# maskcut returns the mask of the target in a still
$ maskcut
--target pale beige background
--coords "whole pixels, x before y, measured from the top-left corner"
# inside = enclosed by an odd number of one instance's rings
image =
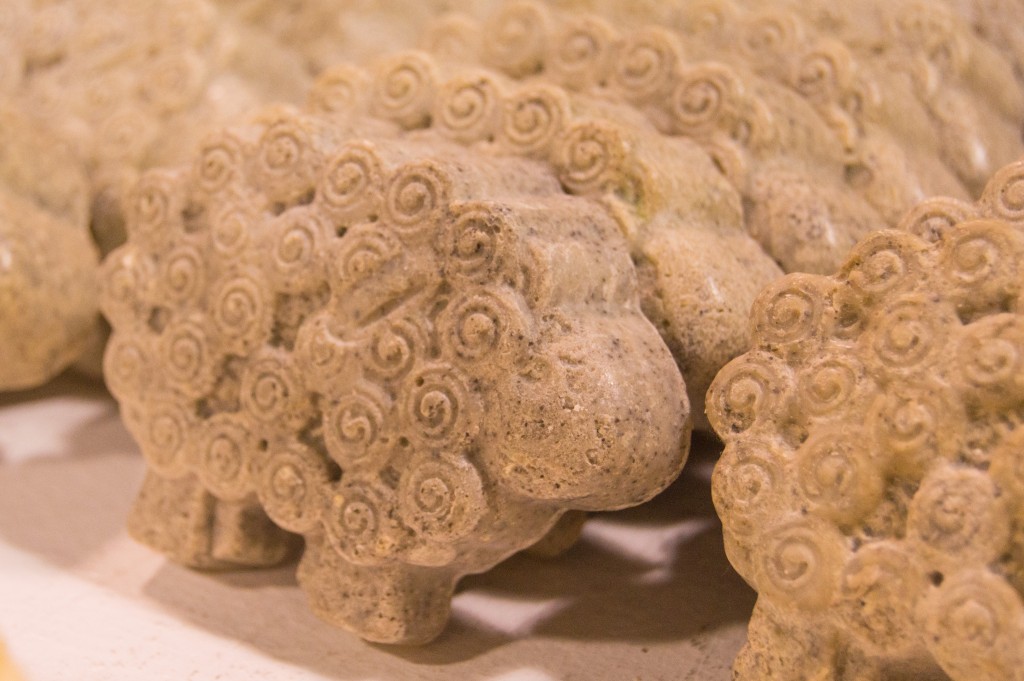
[[[728,680],[730,660],[742,644],[754,595],[729,566],[721,547],[721,531],[711,505],[708,480],[718,445],[701,439],[682,479],[660,497],[642,508],[594,517],[586,527],[583,541],[559,560],[541,560],[518,556],[486,574],[466,578],[455,600],[453,622],[435,644],[417,649],[370,645],[319,622],[308,612],[290,566],[274,570],[222,574],[196,573],[173,565],[128,539],[122,524],[144,468],[135,446],[118,421],[115,404],[103,391],[66,377],[42,390],[0,397],[0,634],[31,681],[245,680],[280,679],[356,681],[373,680],[601,681]]]

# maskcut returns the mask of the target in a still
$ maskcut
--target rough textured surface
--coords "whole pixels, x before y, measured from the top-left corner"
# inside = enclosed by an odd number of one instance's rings
[[[727,552],[736,569],[760,592],[747,645],[735,665],[737,679],[951,679],[959,681],[1024,679],[1024,458],[1021,442],[1024,396],[1020,381],[1024,336],[1020,266],[1024,253],[1024,161],[997,171],[976,205],[945,199],[930,200],[907,215],[900,230],[876,232],[857,245],[835,277],[791,274],[765,289],[752,310],[753,350],[725,366],[708,393],[708,417],[728,446],[714,473],[712,492],[724,525]]]
[[[12,390],[40,384],[69,366],[99,334],[96,280],[97,254],[88,234],[86,181],[77,157],[47,127],[0,103],[0,358],[0,390]]]
[[[368,138],[340,119],[274,109],[209,139],[192,170],[149,172],[134,192],[129,221],[130,239],[105,262],[103,307],[115,330],[106,353],[106,377],[151,468],[129,523],[134,536],[185,564],[203,567],[276,564],[294,547],[293,536],[273,525],[306,537],[299,578],[319,616],[377,642],[420,642],[434,637],[444,625],[455,579],[489,567],[543,537],[564,511],[622,508],[648,499],[676,477],[685,458],[689,421],[685,390],[670,353],[639,309],[637,278],[618,227],[602,205],[564,193],[551,169],[537,161],[476,155],[426,130],[392,139],[389,126],[367,124],[376,134]]]
[[[345,65],[325,71],[315,84],[309,99],[310,109],[327,114],[369,112],[409,130],[429,128],[479,154],[535,158],[552,166],[562,186],[573,195],[588,197],[607,207],[627,240],[639,274],[643,311],[659,330],[681,368],[695,413],[702,414],[703,396],[716,370],[748,344],[745,319],[756,292],[782,272],[743,229],[741,199],[707,154],[693,140],[664,136],[630,105],[591,97],[542,81],[519,83],[486,68],[464,68],[441,62],[418,50],[391,54],[367,70]]]
[[[29,11],[18,99],[23,109],[46,121],[77,149],[89,172],[92,229],[104,254],[124,241],[122,199],[142,169],[182,161],[190,156],[205,130],[269,99],[295,101],[302,95],[308,78],[294,56],[224,18],[208,0],[164,0],[140,3],[129,0],[57,0],[36,5]]]
[[[423,47],[455,62],[473,58],[516,78],[541,77],[600,98],[624,101],[642,111],[663,134],[692,138],[704,147],[745,198],[747,229],[787,271],[832,272],[855,241],[881,221],[892,226],[916,202],[934,194],[966,198],[969,188],[976,192],[992,170],[1021,153],[1018,125],[1022,92],[1006,59],[940,7],[920,9],[915,3],[853,3],[841,31],[810,9],[793,3],[676,2],[650,6],[614,6],[610,3],[567,3],[593,6],[595,14],[554,10],[542,2],[515,0],[483,22],[458,14],[436,21],[426,33]],[[959,40],[956,64],[946,64],[947,41]],[[918,15],[931,32],[907,19]],[[861,12],[867,26],[854,22]]]

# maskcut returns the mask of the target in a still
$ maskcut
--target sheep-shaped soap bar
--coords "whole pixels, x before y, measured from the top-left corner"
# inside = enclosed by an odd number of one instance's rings
[[[876,232],[860,242],[836,276],[790,275],[765,289],[751,311],[754,349],[725,366],[707,397],[709,419],[727,445],[713,476],[712,494],[724,526],[727,552],[733,565],[759,593],[748,643],[735,664],[736,679],[850,678],[865,679],[910,678],[1000,681],[1024,678],[1024,444],[1024,327],[1021,268],[1024,255],[1024,162],[997,171],[976,206],[945,198],[927,201],[910,212],[898,230]]]
[[[456,579],[485,569],[542,538],[566,510],[614,509],[643,502],[676,477],[685,458],[690,424],[684,385],[669,350],[639,308],[637,276],[616,222],[597,202],[566,194],[549,166],[537,161],[472,152],[429,131],[409,135],[376,121],[271,110],[209,138],[192,169],[150,172],[135,188],[129,207],[129,240],[104,265],[103,307],[114,329],[104,362],[108,382],[151,468],[129,522],[134,536],[185,564],[213,568],[277,563],[289,553],[297,533],[306,539],[298,577],[318,615],[373,641],[426,642],[443,628]]]

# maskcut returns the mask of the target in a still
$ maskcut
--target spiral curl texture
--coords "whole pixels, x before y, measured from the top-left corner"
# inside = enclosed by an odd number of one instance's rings
[[[740,433],[774,416],[779,408],[790,398],[792,378],[788,374],[788,368],[781,367],[767,356],[745,355],[730,362],[718,373],[708,393],[708,418],[717,433]]]
[[[378,68],[374,78],[371,97],[371,104],[375,112],[382,117],[396,122],[408,128],[420,127],[425,123],[432,109],[437,86],[437,68],[432,59],[424,53],[411,51],[393,55],[385,60]]]
[[[362,384],[343,394],[324,413],[324,437],[329,454],[343,469],[374,464],[374,455],[383,444],[382,440],[391,408],[389,397],[373,384]]]
[[[542,83],[537,83],[522,87],[505,99],[498,140],[501,145],[516,155],[547,157],[570,116],[568,101],[563,91]]]
[[[844,650],[844,671],[832,660],[819,665],[823,673],[893,673],[933,674],[937,664],[952,679],[1012,679],[1021,667],[1019,643],[1024,632],[1019,540],[1024,514],[1024,471],[1020,404],[1024,391],[1019,369],[1024,355],[1024,324],[1020,317],[1019,264],[1022,238],[1012,210],[1018,167],[1002,170],[976,204],[933,198],[905,214],[898,231],[875,232],[861,240],[837,274],[827,279],[783,320],[806,320],[800,310],[821,308],[821,323],[808,330],[795,323],[780,327],[814,348],[814,354],[795,352],[786,342],[764,343],[724,368],[708,393],[708,419],[727,445],[713,475],[713,501],[722,518],[729,558],[756,589],[773,622],[752,621],[750,641],[736,668],[740,678],[762,678],[766,653],[797,638],[818,650]],[[772,310],[775,289],[785,288],[784,278],[756,300],[751,315],[755,341]],[[750,364],[771,367],[776,376],[753,381],[741,370]],[[741,389],[732,400],[722,397],[738,374]],[[759,460],[736,453],[749,450],[780,453]],[[773,390],[796,399],[771,400]]]
[[[380,485],[368,481],[354,480],[340,484],[328,500],[328,505],[322,517],[321,522],[334,549],[347,560],[356,565],[378,565],[394,552],[393,539],[394,532],[387,511],[395,506],[394,492]]]
[[[809,611],[820,611],[829,605],[838,582],[840,569],[845,560],[845,547],[840,534],[829,525],[808,520],[800,520],[781,524],[767,532],[763,557],[758,566],[756,584],[760,590],[767,593],[780,602]]]
[[[326,163],[318,185],[317,199],[331,216],[341,221],[355,221],[363,219],[378,209],[383,181],[383,172],[380,160],[372,144],[364,142],[350,142]]]
[[[197,473],[204,486],[217,497],[226,501],[240,501],[254,489],[254,467],[257,448],[255,436],[248,420],[235,414],[219,414],[206,421],[197,437],[199,464]]]
[[[452,449],[472,438],[478,428],[479,408],[476,397],[471,391],[463,374],[453,367],[444,365],[427,365],[413,372],[406,380],[404,415],[409,431],[423,446]]]
[[[452,542],[467,536],[477,525],[488,507],[480,475],[472,464],[463,457],[427,455],[412,461],[402,476],[398,491],[398,509],[404,523],[429,541]]]
[[[299,445],[293,445],[285,449],[273,452],[262,466],[257,485],[257,491],[261,504],[274,522],[288,531],[303,533],[312,531],[317,525],[327,504],[325,494],[330,478],[330,474],[326,462],[319,454],[307,447]]]
[[[994,174],[986,186],[982,198],[982,204],[998,218],[1017,223],[1024,221],[1024,161],[1018,161],[1001,169]]]
[[[430,161],[408,163],[399,169],[392,178],[386,190],[384,206],[387,217],[400,230],[409,234],[417,234],[432,229],[446,208],[451,181]]]
[[[299,379],[286,356],[275,354],[254,357],[242,378],[240,388],[240,403],[245,412],[259,422],[267,423],[282,422],[294,417],[294,411],[302,411],[299,407],[303,396]]]
[[[664,95],[671,90],[681,64],[682,57],[678,39],[669,31],[659,28],[645,28],[637,30],[626,36],[624,43],[619,49],[610,77],[611,86],[617,90],[629,101],[639,103],[648,102]]]
[[[469,144],[477,141],[492,139],[500,123],[503,101],[501,89],[496,78],[486,72],[480,72],[449,79],[440,88],[435,106],[433,124],[441,134],[463,143]]]

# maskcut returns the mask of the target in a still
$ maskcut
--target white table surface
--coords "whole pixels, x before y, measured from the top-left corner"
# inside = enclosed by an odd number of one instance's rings
[[[421,648],[375,646],[321,623],[307,609],[291,565],[271,570],[210,574],[182,569],[134,542],[125,534],[124,520],[143,473],[143,463],[132,440],[120,424],[115,403],[100,388],[66,376],[40,390],[0,396],[0,638],[30,681],[247,680],[320,680],[655,681],[664,680],[727,681],[731,660],[742,644],[754,594],[728,565],[721,546],[721,531],[710,501],[709,478],[718,445],[698,439],[686,472],[674,486],[646,506],[590,519],[580,543],[557,560],[517,556],[487,573],[464,579],[454,601],[452,622],[435,643]]]

